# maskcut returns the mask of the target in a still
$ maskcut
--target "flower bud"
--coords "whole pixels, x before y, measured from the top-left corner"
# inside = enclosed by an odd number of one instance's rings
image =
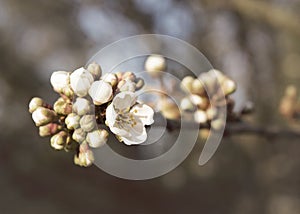
[[[71,87],[76,95],[80,97],[86,96],[90,87],[94,80],[93,75],[85,69],[83,67],[74,71],[70,76],[70,83]]]
[[[29,112],[32,113],[39,107],[42,107],[44,105],[44,101],[40,98],[39,97],[35,97],[33,98],[32,98],[29,104]]]
[[[64,148],[64,149],[66,152],[73,151],[77,151],[79,146],[79,144],[75,141],[69,137],[68,136],[66,144]]]
[[[74,93],[70,86],[63,88],[61,93],[67,97],[67,98],[72,99],[73,99],[74,95]]]
[[[220,129],[224,128],[225,124],[225,120],[223,118],[220,118],[216,119],[212,121],[211,122],[211,127],[215,130],[222,130]]]
[[[107,131],[103,129],[103,130],[98,129],[93,131],[87,134],[86,140],[89,144],[89,146],[93,148],[97,148],[104,145],[107,141],[108,135],[109,135]]]
[[[92,151],[89,148],[86,142],[85,142],[81,144],[79,148],[79,152],[77,156],[76,154],[74,157],[74,163],[77,165],[87,167],[93,164],[94,160],[94,156]]]
[[[80,120],[80,125],[82,129],[86,132],[90,132],[91,131],[96,127],[96,123],[95,116],[93,115],[84,115]]]
[[[128,72],[124,72],[122,75],[122,80],[126,80],[127,81],[128,80],[134,82],[135,82],[136,78],[135,74],[133,72],[127,71]]]
[[[189,98],[185,97],[187,98],[183,98],[181,101],[180,106],[182,110],[187,111],[192,111],[196,108],[195,107]]]
[[[66,122],[67,127],[69,130],[73,130],[79,127],[80,116],[74,113],[70,113],[65,119],[65,124]]]
[[[202,110],[204,110],[208,107],[209,103],[208,99],[204,97],[199,96],[194,94],[193,94],[189,97],[192,103],[197,106]]]
[[[144,80],[141,78],[137,78],[135,82],[136,82],[136,86],[135,84],[136,87],[136,90],[140,90],[144,85]]]
[[[211,72],[205,72],[207,73],[202,73],[199,75],[199,79],[201,80],[204,85],[204,87],[209,96],[213,95],[214,91],[215,93],[216,85],[218,85],[218,83],[217,78],[215,74]]]
[[[49,109],[42,107],[38,107],[32,114],[32,118],[36,125],[36,126],[40,126],[45,125],[49,123],[54,121],[56,117],[56,113],[53,111]]]
[[[91,112],[92,108],[90,103],[87,99],[83,98],[77,98],[74,104],[73,105],[73,111],[79,115],[85,115]]]
[[[51,142],[51,146],[55,149],[57,150],[61,150],[63,149],[65,144],[66,144],[68,136],[67,132],[63,131],[60,131],[60,132],[51,137],[50,142]]]
[[[102,71],[100,65],[94,62],[90,64],[89,64],[87,68],[87,69],[93,76],[94,80],[98,80],[100,77],[102,73]]]
[[[179,118],[180,118],[180,112],[176,104],[173,102],[166,100],[165,101],[164,99],[159,102],[159,108],[163,116],[168,119],[175,120]]]
[[[209,71],[208,72],[211,76],[216,77],[220,85],[224,83],[223,82],[227,79],[228,79],[221,71],[214,69],[212,69]]]
[[[236,83],[234,81],[227,78],[227,79],[224,80],[221,86],[223,90],[225,96],[229,95],[235,92],[237,88]]]
[[[61,93],[64,88],[69,86],[70,80],[70,73],[65,71],[55,71],[57,72],[53,72],[50,79],[51,84],[53,88],[56,92]]]
[[[195,78],[191,76],[186,76],[181,82],[181,89],[187,93],[191,93],[192,92],[192,88],[193,82]]]
[[[205,89],[203,84],[202,84],[201,80],[197,79],[194,79],[192,83],[192,86],[191,91],[193,94],[197,94],[201,95],[205,93]]]
[[[113,87],[117,85],[118,81],[118,79],[116,75],[112,73],[108,73],[104,74],[101,78],[102,80],[108,83]]]
[[[209,107],[206,111],[207,118],[208,120],[212,120],[216,118],[218,114],[217,108],[213,107]]]
[[[72,106],[71,104],[66,102],[63,98],[59,98],[54,104],[53,108],[56,113],[63,115],[67,115],[72,112]]]
[[[145,63],[145,70],[153,77],[158,77],[163,73],[161,72],[166,70],[166,61],[164,57],[160,55],[152,55],[148,57]]]
[[[115,73],[119,82],[120,81],[122,80],[123,73],[121,72],[117,72]]]
[[[77,128],[79,129],[75,129],[73,133],[72,138],[79,143],[82,143],[86,138],[86,132],[81,128]]]
[[[128,91],[131,92],[135,92],[136,88],[136,84],[133,82],[129,80],[124,80],[125,82],[119,89],[120,92]]]
[[[195,122],[200,123],[206,123],[207,121],[207,116],[205,112],[206,111],[201,110],[197,110],[194,114],[194,118]]]
[[[101,105],[111,100],[113,95],[113,93],[112,86],[108,83],[102,80],[98,81],[95,81],[91,86],[89,90],[89,94],[92,98],[95,105]]]
[[[39,135],[42,137],[49,136],[57,133],[62,127],[60,125],[53,123],[49,123],[49,124],[42,126],[39,127]]]

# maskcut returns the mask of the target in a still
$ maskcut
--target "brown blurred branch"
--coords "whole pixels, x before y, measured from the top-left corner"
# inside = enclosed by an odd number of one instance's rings
[[[300,138],[300,130],[283,128],[278,126],[262,126],[250,124],[243,121],[235,121],[233,122],[227,122],[225,130],[225,135],[255,135],[265,137],[277,137],[296,138]],[[167,128],[171,131],[180,129],[181,127],[191,129],[200,129],[209,128],[209,126],[205,125],[200,125],[193,122],[187,121],[179,122],[181,121],[173,120],[167,120]],[[159,114],[157,114],[155,120],[155,126],[162,126],[162,127],[166,125],[163,120],[163,116]]]
[[[269,2],[265,1],[251,0],[229,0],[230,6],[235,10],[241,14],[247,17],[252,19],[256,19],[260,21],[263,21],[272,26],[281,30],[283,29],[296,35],[300,36],[300,17],[296,14],[288,10],[278,6],[274,5]]]

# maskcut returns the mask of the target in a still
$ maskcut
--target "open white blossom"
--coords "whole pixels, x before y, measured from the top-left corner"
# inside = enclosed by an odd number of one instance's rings
[[[73,72],[70,76],[70,83],[71,87],[76,95],[80,97],[86,96],[90,87],[94,80],[93,75],[88,71],[82,67]]]
[[[50,79],[50,82],[53,88],[56,92],[60,93],[62,92],[64,88],[69,87],[70,80],[70,76],[69,72],[63,71],[55,71],[57,72],[53,72]]]
[[[100,105],[105,103],[111,100],[113,95],[113,91],[112,86],[108,83],[102,80],[98,80],[100,81],[94,81],[89,90],[89,94],[93,100],[94,104],[96,105]]]
[[[140,144],[146,141],[147,135],[145,125],[150,125],[154,122],[153,118],[154,112],[152,108],[145,104],[140,104],[136,103],[136,97],[134,93],[130,92],[121,92],[115,96],[111,104],[107,107],[106,112],[106,123],[109,127],[111,131],[119,137],[125,144],[129,145]]]

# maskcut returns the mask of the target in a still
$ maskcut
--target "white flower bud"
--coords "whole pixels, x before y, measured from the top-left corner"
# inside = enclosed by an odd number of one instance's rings
[[[206,123],[207,121],[207,116],[205,112],[206,111],[198,110],[194,113],[194,120],[198,123]]]
[[[180,106],[182,110],[187,111],[192,111],[196,108],[195,107],[189,98],[185,97],[187,98],[183,98],[181,101]]]
[[[187,76],[182,79],[184,80],[182,80],[180,85],[182,90],[186,92],[186,93],[190,93],[192,92],[192,88],[193,82],[195,78],[191,76]]]
[[[94,80],[98,80],[100,77],[102,73],[102,71],[100,65],[96,63],[92,63],[88,65],[87,70],[93,75],[94,79]]]
[[[215,130],[222,130],[220,129],[224,128],[225,124],[225,120],[223,118],[220,118],[216,119],[212,121],[211,122],[211,127]]]
[[[32,113],[39,107],[42,107],[44,105],[44,101],[40,98],[39,97],[35,97],[33,98],[32,98],[29,104],[29,112]]]
[[[56,92],[61,93],[65,87],[68,87],[70,82],[70,73],[65,71],[55,71],[57,72],[53,72],[50,79],[51,84]]]
[[[92,109],[90,102],[87,99],[83,98],[77,98],[74,104],[73,105],[73,111],[79,115],[84,115],[90,113]]]
[[[237,87],[235,82],[232,80],[228,78],[225,79],[227,80],[224,80],[221,86],[223,90],[225,96],[229,95],[235,92]]]
[[[68,134],[64,131],[60,131],[60,132],[51,137],[50,142],[52,147],[57,150],[62,150],[68,139],[66,138],[68,138]]]
[[[95,81],[91,86],[89,90],[89,94],[92,98],[95,105],[101,105],[111,100],[113,95],[113,93],[112,86],[108,83],[102,80],[98,81]]]
[[[135,92],[136,88],[136,84],[133,82],[129,80],[122,80],[126,82],[119,88],[120,93],[121,92],[127,91],[130,92]]]
[[[73,130],[79,127],[80,116],[74,113],[69,113],[65,120],[65,124],[66,123],[68,129]]]
[[[202,80],[196,79],[194,79],[192,83],[192,93],[196,94],[200,94],[200,95],[204,94],[205,90],[204,86],[201,81]]]
[[[133,72],[129,71],[122,73],[122,80],[129,80],[135,82],[136,78],[135,74]]]
[[[112,73],[108,73],[104,74],[101,78],[102,80],[110,84],[111,84],[112,87],[116,86],[117,82],[118,84],[118,79],[116,75]]]
[[[206,111],[207,116],[208,120],[212,120],[216,118],[218,114],[218,112],[217,108],[213,107],[209,107]]]
[[[80,97],[86,96],[91,85],[94,80],[93,75],[85,69],[83,67],[74,71],[70,76],[70,83],[71,87],[76,95]]]
[[[55,119],[56,115],[57,114],[53,111],[49,109],[42,107],[38,107],[32,114],[32,118],[36,125],[37,126],[42,126],[47,124],[51,122]]]
[[[84,115],[80,120],[80,126],[85,132],[89,132],[93,130],[96,126],[96,120],[94,115]]]
[[[104,130],[100,130],[98,129],[88,133],[86,137],[86,141],[88,142],[90,147],[95,148],[97,148],[104,145],[107,141],[108,135],[109,135],[107,131],[103,129]]]
[[[148,57],[145,63],[145,69],[152,77],[156,77],[160,76],[162,71],[166,70],[166,61],[164,57],[160,55],[152,55]]]
[[[79,143],[82,143],[86,138],[86,132],[81,128],[77,128],[79,129],[75,129],[73,133],[72,138]]]

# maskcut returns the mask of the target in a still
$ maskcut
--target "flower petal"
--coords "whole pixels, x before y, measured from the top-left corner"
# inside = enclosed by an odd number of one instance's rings
[[[113,100],[113,104],[115,109],[118,110],[125,110],[130,108],[136,101],[136,97],[134,93],[132,92],[122,92],[118,94],[117,94]]]
[[[92,97],[93,101],[96,105],[100,105],[105,103],[111,100],[113,92],[112,88],[110,84],[102,80],[98,81],[93,82],[89,90],[89,95]]]
[[[149,106],[145,104],[136,104],[138,105],[134,105],[130,111],[132,113],[141,120],[144,125],[150,125],[154,123],[153,116],[154,116],[154,112],[152,108]]]

